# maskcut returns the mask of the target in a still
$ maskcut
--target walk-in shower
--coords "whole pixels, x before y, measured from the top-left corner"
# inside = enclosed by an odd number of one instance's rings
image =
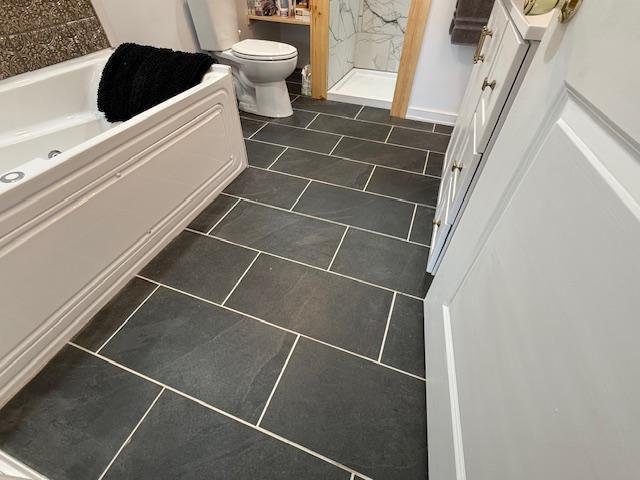
[[[386,108],[391,106],[409,12],[410,0],[330,0],[329,66],[328,71],[328,99],[352,102]]]

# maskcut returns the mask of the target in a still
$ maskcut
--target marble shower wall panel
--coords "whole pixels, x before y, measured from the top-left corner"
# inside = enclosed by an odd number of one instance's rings
[[[0,79],[41,68],[109,47],[107,38],[89,0],[0,0]]]
[[[363,68],[397,72],[398,70],[401,52],[408,19],[408,14],[411,0],[362,0],[361,8],[358,19],[355,64],[356,68]]]
[[[356,38],[360,5],[361,0],[330,0],[329,51],[328,83],[330,88],[354,67],[354,63],[356,44]]]

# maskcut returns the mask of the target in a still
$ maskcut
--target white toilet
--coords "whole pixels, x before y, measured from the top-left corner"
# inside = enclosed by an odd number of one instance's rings
[[[231,66],[235,82],[236,92],[241,110],[263,116],[279,118],[289,116],[293,113],[285,80],[294,70],[297,64],[297,49],[290,45],[277,42],[251,39],[239,41],[238,21],[235,1],[227,0],[187,0],[201,49],[212,53],[221,63]]]

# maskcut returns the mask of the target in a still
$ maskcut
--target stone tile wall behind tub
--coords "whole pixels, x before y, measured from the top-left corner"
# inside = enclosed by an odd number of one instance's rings
[[[0,79],[41,68],[110,47],[107,38],[89,0],[0,0]]]

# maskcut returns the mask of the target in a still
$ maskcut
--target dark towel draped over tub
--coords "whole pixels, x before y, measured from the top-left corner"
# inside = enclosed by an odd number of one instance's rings
[[[123,43],[115,50],[104,67],[98,90],[98,109],[104,113],[109,122],[124,121],[198,84],[206,72],[215,61],[212,57],[201,53],[176,52],[172,50],[128,43]]]

